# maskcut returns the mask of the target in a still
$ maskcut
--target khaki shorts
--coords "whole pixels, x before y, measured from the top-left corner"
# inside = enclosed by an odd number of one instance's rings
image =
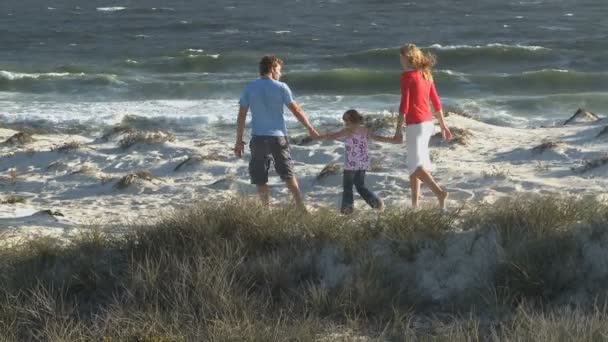
[[[251,159],[249,165],[249,172],[252,184],[261,185],[265,185],[268,181],[268,172],[270,168],[270,163],[273,162],[276,171],[283,181],[293,178],[292,161],[290,154],[289,144],[287,138],[282,136],[253,136],[250,142]]]

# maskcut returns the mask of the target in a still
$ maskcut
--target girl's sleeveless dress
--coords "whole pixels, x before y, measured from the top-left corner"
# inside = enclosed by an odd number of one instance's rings
[[[368,142],[367,131],[356,133],[345,139],[345,159],[344,170],[369,170],[371,164],[368,152]]]

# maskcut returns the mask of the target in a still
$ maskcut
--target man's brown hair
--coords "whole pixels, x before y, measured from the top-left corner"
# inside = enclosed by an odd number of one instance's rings
[[[283,61],[279,58],[273,55],[267,55],[262,58],[259,64],[259,71],[260,75],[265,75],[271,73],[273,67],[279,65],[283,66]]]

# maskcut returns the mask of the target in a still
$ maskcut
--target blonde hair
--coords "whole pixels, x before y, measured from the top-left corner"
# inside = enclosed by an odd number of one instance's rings
[[[413,68],[422,72],[423,77],[427,80],[433,82],[432,69],[436,62],[436,57],[432,53],[428,52],[425,53],[414,44],[408,44],[400,47],[400,54],[405,57],[409,65]]]

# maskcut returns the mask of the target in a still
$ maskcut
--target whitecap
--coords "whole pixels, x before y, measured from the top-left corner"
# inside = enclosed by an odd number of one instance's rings
[[[128,8],[124,7],[120,7],[119,6],[115,7],[100,7],[96,8],[97,11],[106,12],[112,12],[125,10]]]
[[[525,74],[534,74],[550,72],[567,73],[571,72],[569,71],[571,70],[563,69],[540,69],[542,70],[526,71],[522,73]]]
[[[575,29],[567,27],[559,26],[539,26],[539,28],[551,31],[571,31]]]
[[[82,73],[75,74],[67,73],[25,73],[13,72],[2,70],[0,70],[0,78],[3,78],[7,80],[32,79],[37,79],[41,77],[55,78],[59,78],[73,75],[78,76],[82,76],[86,74]]]
[[[225,29],[219,32],[217,33],[222,34],[236,34],[240,32],[238,29]]]
[[[529,50],[533,51],[540,50],[550,50],[549,48],[538,46],[522,45],[518,44],[512,45],[497,43],[492,43],[484,45],[446,45],[444,46],[440,44],[433,44],[428,47],[440,50],[470,49],[495,48],[513,48]]]
[[[469,82],[471,81],[467,78],[467,74],[460,72],[455,71],[448,69],[444,69],[446,70],[438,70],[439,73],[444,73],[451,76],[454,76],[461,81],[465,82]]]
[[[275,34],[286,34],[291,33],[291,31],[285,30],[281,31],[274,31]]]

